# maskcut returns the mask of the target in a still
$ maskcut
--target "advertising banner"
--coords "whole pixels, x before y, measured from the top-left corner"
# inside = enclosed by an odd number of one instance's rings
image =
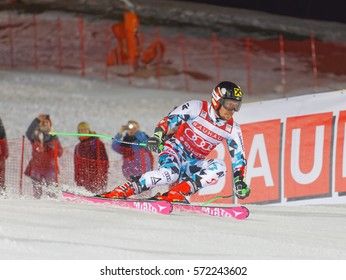
[[[313,199],[346,198],[346,144],[345,140],[346,128],[346,90],[331,92],[281,99],[244,104],[240,112],[235,114],[234,118],[241,126],[247,160],[247,172],[246,181],[251,187],[251,195],[244,200],[238,201],[234,198],[218,199],[213,203],[253,203],[257,204],[301,202],[305,201],[309,202]],[[226,196],[232,194],[232,170],[230,157],[225,143],[218,145],[216,150],[210,156],[224,159],[228,168],[227,176],[221,180],[214,186],[203,189],[193,196],[191,201],[205,201],[216,196]]]

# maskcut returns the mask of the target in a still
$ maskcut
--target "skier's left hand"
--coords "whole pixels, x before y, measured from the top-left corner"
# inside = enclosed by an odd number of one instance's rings
[[[163,149],[164,144],[163,143],[163,131],[160,129],[156,129],[155,134],[154,132],[153,136],[149,137],[146,144],[147,144],[147,149],[152,152],[156,152],[160,153]]]
[[[238,199],[244,199],[250,195],[250,191],[251,191],[250,187],[244,182],[240,180],[234,183],[234,192]]]
[[[154,134],[154,135],[148,138],[146,145],[148,150],[152,152],[156,152],[160,153],[161,152],[163,148],[163,144],[161,138],[158,136]]]

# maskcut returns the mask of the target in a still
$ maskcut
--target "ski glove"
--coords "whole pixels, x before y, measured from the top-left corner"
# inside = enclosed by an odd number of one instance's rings
[[[251,191],[250,187],[244,182],[240,180],[234,183],[234,192],[238,199],[244,199],[250,195],[250,191]]]
[[[163,149],[164,144],[163,143],[163,132],[161,129],[157,129],[157,131],[152,135],[154,136],[149,137],[146,144],[147,144],[147,149],[152,152],[158,152],[160,153]]]

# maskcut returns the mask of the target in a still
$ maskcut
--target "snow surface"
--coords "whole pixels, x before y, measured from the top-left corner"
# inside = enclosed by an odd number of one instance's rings
[[[174,212],[168,216],[152,214],[132,210],[62,201],[64,199],[18,199],[10,198],[0,198],[0,259],[5,260],[136,260],[140,259],[157,260],[346,260],[346,208],[346,204],[297,206],[271,205],[247,205],[252,213],[246,221],[231,220],[188,213]],[[210,99],[210,93],[201,94],[132,88],[104,82],[73,77],[28,72],[0,71],[0,104],[1,116],[9,139],[21,137],[33,118],[42,113],[50,114],[56,131],[75,131],[77,124],[82,120],[88,121],[96,132],[107,135],[113,135],[120,125],[131,119],[138,119],[144,131],[152,133],[156,123],[176,105],[192,99]],[[71,137],[60,137],[63,146],[75,144],[77,139]]]

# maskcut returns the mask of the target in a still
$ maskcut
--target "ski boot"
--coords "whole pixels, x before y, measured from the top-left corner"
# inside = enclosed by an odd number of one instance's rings
[[[185,196],[189,195],[191,192],[191,188],[192,182],[183,182],[173,187],[167,192],[162,194],[158,194],[152,199],[155,200],[165,200],[170,202],[179,203],[189,204],[189,202],[186,198]]]
[[[139,194],[142,190],[142,188],[139,182],[133,181],[129,181],[121,185],[120,185],[114,188],[112,191],[105,193],[99,195],[100,197],[116,199],[125,199],[135,194]]]

